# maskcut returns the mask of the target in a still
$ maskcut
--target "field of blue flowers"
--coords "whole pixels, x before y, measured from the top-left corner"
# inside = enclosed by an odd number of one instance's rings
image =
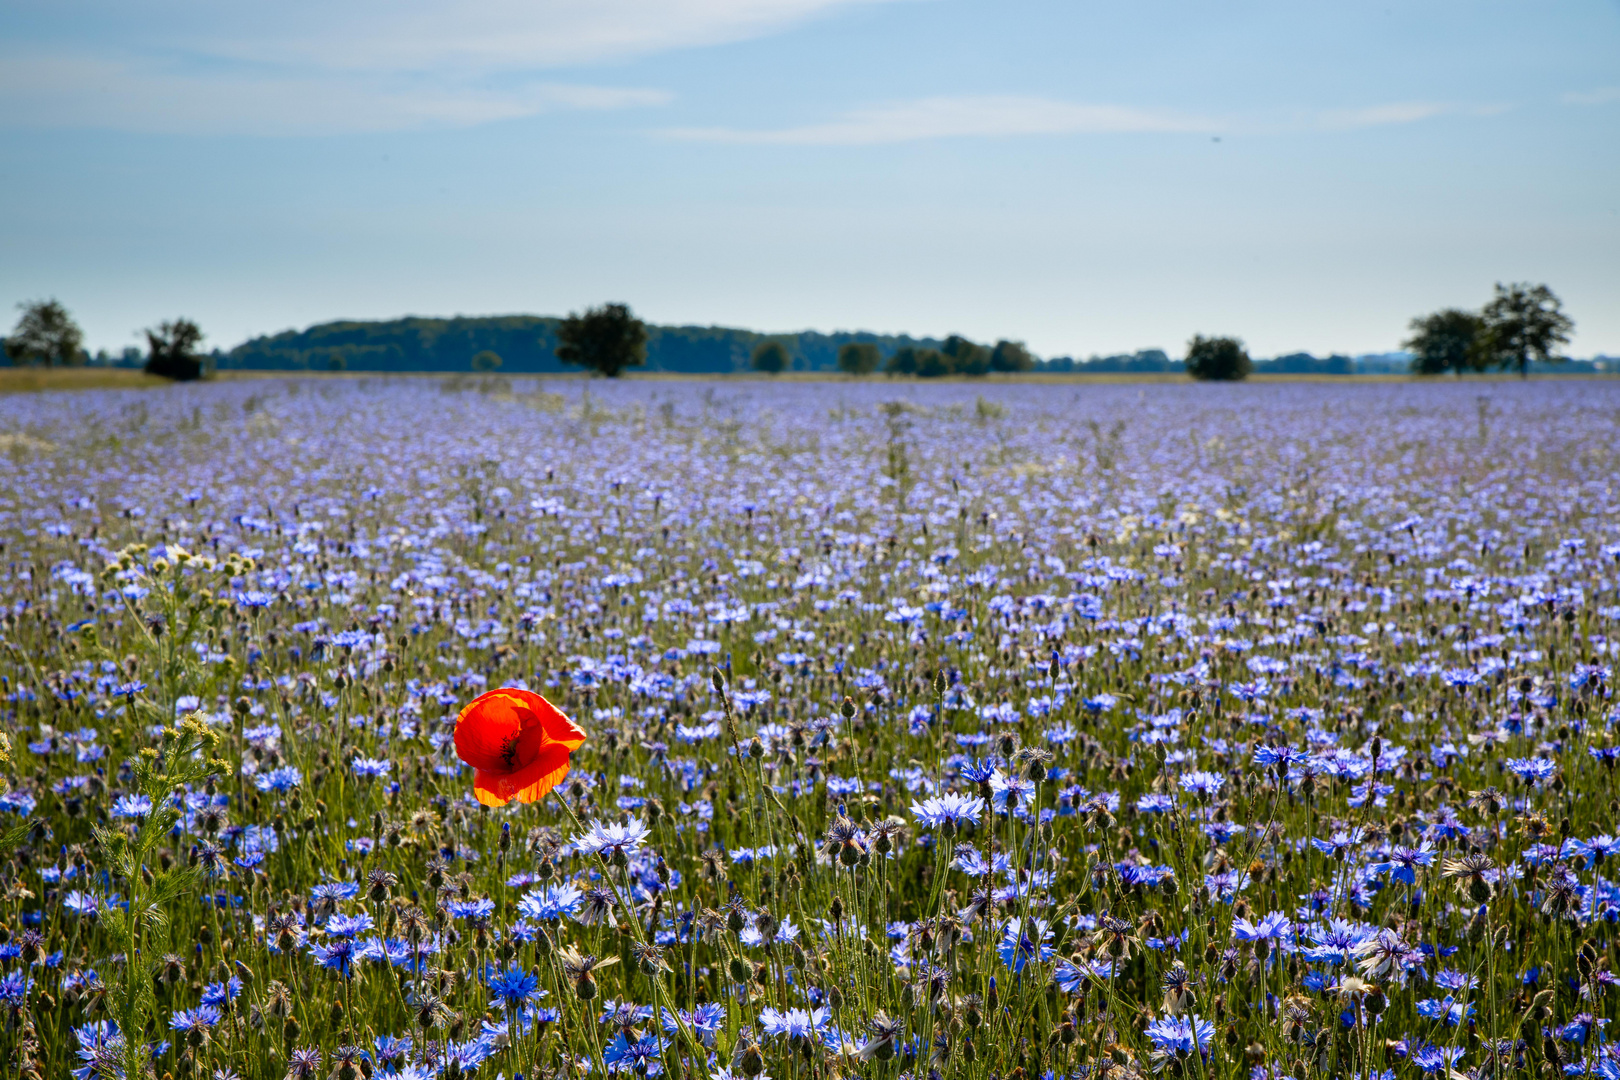
[[[1620,1076],[1620,1043],[1608,1043],[1619,917],[1614,667],[1620,648],[1620,386],[1601,382],[1210,386],[377,380],[264,381],[0,398],[0,1051],[9,1077],[94,1079],[667,1076],[684,1080],[1125,1080],[1150,1073],[1214,1078]],[[481,806],[451,737],[461,707],[501,685],[541,692],[589,734],[553,795],[531,805]]]

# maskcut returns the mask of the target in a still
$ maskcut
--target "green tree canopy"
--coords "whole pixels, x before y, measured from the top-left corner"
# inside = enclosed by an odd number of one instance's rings
[[[752,352],[751,365],[754,370],[774,375],[786,370],[791,366],[791,358],[786,348],[780,341],[767,340],[759,343]]]
[[[919,377],[928,378],[943,377],[954,373],[952,358],[939,350],[929,348],[918,351],[916,372]]]
[[[943,344],[940,351],[948,360],[949,368],[951,373],[974,376],[987,374],[991,368],[991,350],[959,335],[950,335]]]
[[[72,365],[82,363],[85,357],[82,332],[66,308],[54,299],[18,304],[22,314],[13,332],[4,342],[4,353],[12,364]]]
[[[1517,369],[1522,377],[1527,377],[1530,361],[1559,362],[1567,358],[1556,353],[1556,346],[1569,343],[1574,321],[1561,311],[1561,302],[1546,285],[1514,284],[1506,286],[1497,283],[1493,299],[1481,311],[1483,326],[1483,345],[1488,361],[1503,369]]]
[[[902,346],[891,355],[885,367],[885,372],[890,375],[912,375],[918,373],[920,353],[934,351],[910,346]]]
[[[189,381],[201,378],[204,372],[204,362],[199,350],[204,336],[195,322],[184,318],[178,318],[143,331],[150,347],[145,369],[149,373],[180,381]]]
[[[1240,339],[1229,337],[1208,337],[1196,335],[1189,342],[1185,362],[1187,374],[1198,380],[1241,381],[1252,371],[1252,362]]]
[[[470,364],[473,370],[481,372],[491,372],[501,367],[503,361],[500,355],[492,350],[483,350],[478,352],[471,357]]]
[[[562,363],[577,365],[607,377],[618,377],[625,368],[639,366],[645,362],[647,334],[644,324],[632,314],[628,306],[620,303],[609,303],[578,313],[571,313],[557,328],[558,345],[555,353]]]
[[[843,372],[854,375],[867,375],[877,370],[882,360],[881,351],[875,343],[867,342],[848,342],[841,346],[837,354],[837,367]]]
[[[999,372],[1020,372],[1032,370],[1035,366],[1035,359],[1022,342],[1003,340],[998,341],[991,353],[989,363],[991,370]]]
[[[1483,318],[1477,313],[1453,307],[1411,319],[1412,336],[1403,343],[1403,347],[1413,353],[1412,370],[1418,374],[1435,375],[1450,371],[1459,373],[1480,368],[1486,359],[1481,348],[1484,325]]]

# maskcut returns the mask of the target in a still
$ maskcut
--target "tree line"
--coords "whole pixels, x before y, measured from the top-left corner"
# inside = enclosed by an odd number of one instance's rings
[[[383,323],[339,322],[253,339],[227,353],[202,351],[203,333],[194,321],[180,317],[143,330],[147,350],[125,349],[124,364],[179,381],[203,378],[219,366],[319,370],[445,370],[444,353],[459,351],[473,371],[541,372],[576,367],[611,378],[648,365],[650,348],[659,351],[657,370],[713,372],[716,355],[727,360],[721,371],[750,369],[773,376],[798,366],[838,370],[847,374],[934,378],[1046,371],[1181,371],[1199,381],[1239,381],[1257,367],[1239,337],[1194,335],[1179,363],[1158,349],[1096,363],[1038,359],[1023,343],[1005,338],[990,346],[956,334],[940,340],[860,333],[771,335],[716,327],[656,327],[642,322],[625,303],[608,303],[559,318],[520,316],[452,320],[412,318]],[[1568,343],[1575,324],[1546,284],[1498,284],[1493,298],[1477,311],[1449,308],[1410,320],[1411,337],[1402,344],[1412,353],[1411,371],[1424,375],[1511,369],[1527,376],[1531,363],[1563,363],[1557,346]],[[11,364],[75,365],[89,362],[82,331],[62,303],[52,299],[20,304],[22,315],[0,351]],[[1351,374],[1351,358],[1296,354],[1264,363],[1267,370],[1280,373]],[[510,364],[498,348],[518,358]]]

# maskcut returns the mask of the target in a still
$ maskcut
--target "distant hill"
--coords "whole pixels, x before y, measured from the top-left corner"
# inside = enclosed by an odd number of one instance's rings
[[[338,321],[251,339],[219,357],[221,369],[409,372],[468,371],[475,354],[489,350],[500,356],[502,373],[554,373],[579,370],[562,365],[555,356],[559,318],[536,316],[410,318],[385,321]],[[940,340],[859,332],[769,334],[727,327],[648,325],[647,370],[689,373],[722,373],[748,369],[754,347],[768,339],[784,343],[798,370],[835,369],[837,352],[845,342],[875,342],[886,356],[903,346],[939,348]]]
[[[251,339],[229,351],[212,354],[220,369],[406,372],[453,372],[470,370],[473,356],[487,350],[500,356],[502,373],[551,374],[579,370],[566,367],[555,358],[557,317],[514,315],[510,316],[435,318],[410,317],[384,321],[336,321]],[[753,349],[762,341],[777,340],[787,348],[795,370],[835,370],[838,349],[847,342],[874,342],[886,358],[902,347],[940,349],[942,339],[858,332],[769,334],[745,329],[710,326],[648,326],[647,371],[708,374],[748,370]],[[1255,373],[1342,375],[1404,373],[1409,370],[1409,352],[1318,357],[1304,352],[1255,361]],[[1086,374],[1181,373],[1184,365],[1161,349],[1144,349],[1135,353],[1085,359],[1059,356],[1037,362],[1038,371]],[[1535,364],[1531,371],[1570,374],[1620,369],[1620,360],[1601,356],[1591,360],[1573,360],[1556,366]],[[122,360],[99,356],[97,362],[137,367],[144,359],[139,350],[127,349]]]

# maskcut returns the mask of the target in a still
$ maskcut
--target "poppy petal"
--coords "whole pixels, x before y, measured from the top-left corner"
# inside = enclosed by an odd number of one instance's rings
[[[510,800],[510,795],[503,796],[499,791],[508,786],[505,782],[509,779],[505,776],[477,770],[474,779],[474,794],[481,804],[494,807],[505,806]]]
[[[568,750],[560,745],[544,747],[535,763],[523,771],[526,785],[516,792],[518,801],[526,804],[540,801],[559,783],[566,777],[570,769]]]
[[[586,739],[586,733],[569,718],[553,707],[549,715],[542,713],[548,741],[563,746],[569,751],[579,748]]]
[[[542,747],[535,760],[514,771],[498,771],[476,770],[474,781],[474,793],[480,802],[492,806],[505,806],[513,797],[524,803],[536,802],[543,798],[569,771],[569,752],[560,745]]]
[[[497,772],[510,770],[509,746],[521,733],[526,715],[532,716],[532,710],[526,701],[505,690],[495,690],[482,695],[472,701],[459,714],[454,733],[456,750],[461,759],[476,769]]]
[[[544,697],[531,691],[510,688],[501,692],[518,697],[526,704],[538,720],[545,734],[545,742],[561,743],[569,750],[577,749],[585,741],[586,733]]]

